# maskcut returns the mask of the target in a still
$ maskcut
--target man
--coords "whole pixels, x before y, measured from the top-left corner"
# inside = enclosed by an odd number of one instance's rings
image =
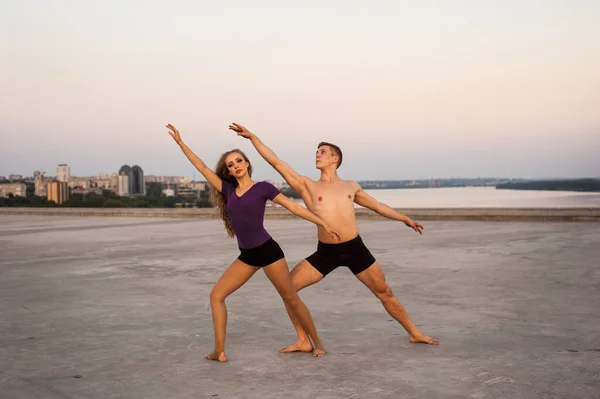
[[[298,291],[318,282],[339,266],[347,266],[363,284],[365,284],[382,303],[388,313],[403,326],[409,335],[410,342],[438,345],[438,341],[424,334],[418,330],[386,282],[384,274],[378,263],[364,244],[359,234],[355,216],[354,203],[370,209],[385,217],[403,222],[421,235],[423,226],[365,193],[357,182],[342,180],[336,173],[342,162],[342,152],[338,146],[328,143],[320,143],[316,155],[316,167],[321,173],[320,179],[315,181],[294,171],[289,165],[282,161],[255,135],[239,124],[234,123],[228,127],[240,136],[250,140],[258,152],[269,164],[275,168],[291,187],[299,193],[308,209],[320,217],[329,225],[341,234],[341,241],[336,242],[319,226],[318,235],[319,242],[316,252],[296,265],[291,272],[293,284]],[[308,335],[287,309],[298,335],[297,343],[281,350],[281,352],[309,352],[313,349]]]

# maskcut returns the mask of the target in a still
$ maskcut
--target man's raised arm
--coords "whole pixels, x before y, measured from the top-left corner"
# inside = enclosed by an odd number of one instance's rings
[[[235,131],[240,136],[249,139],[258,152],[272,167],[276,169],[279,173],[291,187],[301,195],[307,190],[306,184],[307,178],[299,174],[285,162],[278,158],[276,154],[261,141],[258,137],[243,126],[236,123],[231,124],[228,129]]]

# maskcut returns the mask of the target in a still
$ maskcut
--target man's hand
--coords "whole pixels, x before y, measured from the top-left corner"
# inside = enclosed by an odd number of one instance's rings
[[[422,231],[424,228],[420,223],[416,222],[411,219],[408,219],[405,223],[406,225],[416,231],[417,233],[422,234]]]
[[[167,124],[166,126],[170,131],[168,132],[173,139],[174,139],[177,144],[181,144],[183,142],[182,141],[181,137],[177,128],[176,128],[171,124]]]
[[[251,137],[252,133],[242,125],[235,123],[233,123],[229,125],[229,129],[235,131],[238,135],[239,136],[249,139]]]

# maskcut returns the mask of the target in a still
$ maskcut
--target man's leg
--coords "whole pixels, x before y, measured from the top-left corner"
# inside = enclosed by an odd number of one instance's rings
[[[291,274],[292,282],[296,291],[299,291],[304,288],[314,284],[323,279],[323,275],[318,271],[305,259],[292,268]],[[286,309],[297,333],[298,338],[296,343],[288,347],[282,349],[279,351],[283,353],[296,352],[312,352],[313,348],[309,336],[296,319],[292,310],[286,303]]]
[[[267,266],[263,269],[268,278],[273,284],[283,299],[286,309],[290,310],[311,339],[315,347],[314,356],[320,357],[325,355],[325,348],[319,337],[313,320],[309,310],[299,296],[292,282],[288,265],[285,259],[281,259],[276,262]]]
[[[438,341],[420,332],[410,319],[406,311],[402,305],[394,295],[390,287],[386,282],[384,273],[377,262],[365,270],[355,276],[372,291],[382,303],[388,313],[403,326],[409,335],[410,342],[415,343],[423,343],[437,345]]]

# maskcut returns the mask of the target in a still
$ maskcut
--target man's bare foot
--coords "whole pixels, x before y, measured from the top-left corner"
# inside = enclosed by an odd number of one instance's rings
[[[439,345],[439,342],[433,338],[430,337],[424,334],[420,334],[420,335],[413,336],[409,336],[409,339],[411,343],[421,343],[433,345]]]
[[[310,341],[299,341],[294,344],[280,350],[280,353],[304,352],[311,352],[314,350]]]
[[[319,344],[313,352],[313,356],[317,357],[321,357],[325,356],[326,352],[324,346]]]
[[[209,354],[205,354],[205,358],[209,360],[213,360],[221,362],[225,362],[228,360],[224,351],[221,351],[220,353],[217,351],[215,351]]]

